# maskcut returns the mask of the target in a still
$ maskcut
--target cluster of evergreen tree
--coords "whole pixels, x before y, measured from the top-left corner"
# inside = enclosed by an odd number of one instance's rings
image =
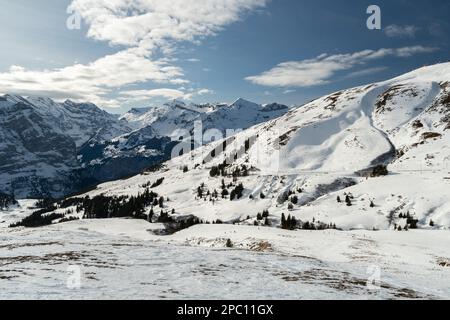
[[[299,228],[305,230],[320,230],[337,229],[336,224],[331,223],[329,224],[324,223],[320,222],[311,222],[307,221],[303,223],[301,223]]]
[[[212,192],[208,189],[206,187],[204,183],[203,183],[198,187],[197,188],[197,192],[196,192],[198,200],[199,199],[204,199],[205,201],[209,200],[210,201],[217,201],[219,197],[219,193],[215,188]]]
[[[158,186],[162,185],[162,184],[164,181],[164,177],[157,179],[157,181],[150,186],[151,190],[153,188],[159,187]]]
[[[157,220],[158,223],[170,223],[174,222],[174,219],[169,215],[167,211],[161,210],[161,212]]]
[[[164,181],[164,177],[158,179],[156,179],[158,180],[152,183],[151,181],[150,181],[140,186],[143,188],[151,188],[149,189],[155,188],[161,185]]]
[[[62,200],[57,203],[59,208],[76,207],[76,212],[84,212],[84,218],[89,219],[95,219],[119,217],[131,217],[141,219],[148,219],[148,215],[145,213],[148,206],[164,208],[165,197],[159,197],[158,194],[148,188],[142,193],[140,193],[136,196],[111,196],[99,195],[92,198],[88,196],[81,198],[69,198]]]
[[[3,193],[0,192],[0,210],[5,210],[9,208],[9,207],[17,204],[17,202],[14,197],[14,196]]]
[[[242,198],[244,189],[244,187],[242,183],[239,183],[230,193],[230,200],[233,201],[233,200]]]
[[[257,220],[260,221],[265,219],[269,217],[269,215],[270,215],[268,210],[264,210],[262,213],[258,213],[257,216]]]
[[[345,202],[347,206],[351,206],[353,205],[352,201],[354,198],[352,194],[344,194],[345,196]],[[337,196],[337,201],[338,203],[342,203],[341,197],[339,196]],[[371,202],[371,206],[372,208],[372,204],[374,207],[373,202]]]
[[[239,167],[237,167],[233,170],[232,175],[234,177],[247,177],[249,174],[249,170],[246,165],[242,165]]]
[[[294,195],[290,198],[291,203],[294,205],[298,204],[298,196]]]
[[[213,166],[210,171],[210,176],[213,177],[219,176],[221,173],[220,169],[216,166]]]
[[[48,200],[40,201],[39,206],[44,208],[34,212],[29,216],[17,223],[11,225],[10,227],[38,227],[52,224],[55,220],[60,219],[59,222],[67,222],[79,219],[76,217],[65,217],[74,213],[72,207],[76,207],[76,213],[84,212],[83,219],[96,219],[120,217],[130,217],[138,219],[144,219],[153,223],[154,212],[154,208],[158,206],[162,209],[155,222],[162,223],[166,226],[165,233],[173,233],[204,222],[194,216],[190,216],[177,219],[172,218],[176,211],[172,208],[172,216],[164,208],[164,202],[170,200],[160,196],[148,188],[142,193],[140,193],[136,196],[111,196],[99,195],[92,198],[88,196],[81,198],[69,198],[54,202]],[[65,213],[53,213],[58,209],[68,209]],[[151,207],[150,211],[147,214],[147,207]]]
[[[77,211],[84,211],[84,218],[91,219],[95,219],[119,217],[131,217],[139,219],[147,219],[148,217],[145,213],[146,207],[153,206],[158,206],[162,208],[164,205],[164,197],[158,197],[158,194],[152,191],[147,188],[141,195],[141,193],[136,196],[114,196],[112,197],[103,195],[99,195],[93,198],[87,197],[82,200],[82,203],[77,206]]]
[[[38,200],[35,204],[35,206],[36,208],[45,209],[50,207],[54,205],[55,201],[55,199],[49,198],[45,198]]]
[[[52,204],[47,207],[34,212],[29,216],[16,223],[10,225],[11,228],[19,227],[23,227],[32,228],[44,226],[52,224],[53,221],[57,219],[64,218],[64,214],[50,213],[56,210],[56,205]]]
[[[345,198],[345,202],[347,206],[352,206],[352,201],[353,197],[351,195],[347,194]]]
[[[217,166],[213,166],[210,171],[210,176],[212,177],[216,177],[220,176],[225,177],[229,176],[236,177],[245,177],[249,175],[249,168],[245,165],[236,166],[233,170],[227,168],[231,167],[227,164],[226,160],[222,163]]]
[[[285,214],[283,212],[281,220],[281,228],[287,230],[293,230],[297,229],[308,230],[318,230],[337,229],[336,224],[331,223],[329,224],[323,223],[319,221],[316,222],[314,218],[312,222],[306,221],[307,222],[298,221],[295,217],[290,215],[286,218]]]
[[[400,219],[405,219],[407,220],[406,224],[407,228],[412,229],[416,229],[418,228],[417,224],[418,225],[419,220],[414,218],[410,213],[409,210],[406,214],[400,213],[399,216]]]
[[[77,217],[66,217],[62,218],[59,222],[59,223],[63,223],[67,222],[76,221],[80,219]]]
[[[281,228],[287,230],[294,230],[297,226],[297,221],[295,217],[290,215],[286,218],[284,213],[282,213],[281,224]]]
[[[222,176],[226,176],[226,169],[228,166],[225,160],[223,163],[218,165],[219,166],[213,166],[210,171],[210,176],[213,177]]]

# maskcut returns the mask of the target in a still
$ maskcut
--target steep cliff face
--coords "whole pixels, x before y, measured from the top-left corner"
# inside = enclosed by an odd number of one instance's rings
[[[38,113],[30,105],[23,102],[11,103],[7,101],[3,101],[0,111],[0,121],[1,125],[0,136],[0,189],[20,197],[55,193],[61,195],[70,190],[70,172],[77,167],[76,150],[76,145],[73,139],[69,136],[60,132]]]
[[[110,115],[91,104],[76,104],[69,101],[59,104],[48,98],[32,98],[26,99],[19,96],[6,95],[0,98],[0,190],[12,194],[18,197],[34,197],[51,196],[58,197],[75,191],[80,182],[77,171],[79,168],[78,151],[81,146],[94,137],[98,139],[108,139],[130,130],[127,126]]]

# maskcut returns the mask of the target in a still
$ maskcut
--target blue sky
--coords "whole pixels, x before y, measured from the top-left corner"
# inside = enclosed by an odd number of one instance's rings
[[[110,111],[118,113],[133,107],[146,106],[177,98],[195,102],[231,102],[240,96],[262,104],[275,101],[292,105],[297,105],[332,91],[390,78],[421,66],[449,60],[450,2],[446,0],[416,1],[393,0],[383,1],[347,0],[172,0],[138,0],[130,6],[127,0],[117,0],[113,8],[111,1],[89,0],[14,0],[0,0],[2,27],[0,31],[0,92],[50,96],[56,99],[90,100]],[[367,7],[376,3],[381,9],[381,30],[370,30],[366,27]],[[66,25],[68,6],[81,20],[81,30],[69,30]]]

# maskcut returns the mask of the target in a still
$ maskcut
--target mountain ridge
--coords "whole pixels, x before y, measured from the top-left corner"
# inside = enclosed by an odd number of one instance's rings
[[[110,114],[91,103],[79,103],[69,100],[59,103],[47,97],[24,97],[17,95],[7,94],[0,97],[0,138],[0,178],[0,190],[21,197],[59,197],[79,191],[89,185],[117,179],[139,173],[144,169],[169,159],[179,131],[193,130],[195,120],[202,120],[202,114],[213,113],[222,106],[209,104],[199,105],[187,105],[183,102],[177,101],[168,102],[161,107],[132,109],[126,114],[120,117]],[[133,117],[145,115],[152,110],[154,111],[151,125],[133,126]],[[243,129],[255,124],[258,119],[251,119],[241,124]],[[279,109],[268,117],[274,117],[284,110]],[[228,111],[223,111],[222,116],[226,116]]]

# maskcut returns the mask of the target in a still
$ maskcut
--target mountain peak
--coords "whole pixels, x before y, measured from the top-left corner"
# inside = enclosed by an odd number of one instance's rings
[[[15,103],[24,102],[28,102],[25,98],[19,95],[13,94],[6,94],[3,96],[4,100],[9,101]]]
[[[128,111],[128,113],[134,114],[136,115],[143,114],[149,111],[151,109],[149,108],[144,107],[142,108],[133,108]]]
[[[243,98],[238,98],[235,102],[230,105],[231,107],[246,108],[259,108],[262,106],[260,105],[250,101]]]
[[[165,105],[171,107],[175,107],[182,106],[182,107],[186,106],[186,103],[183,101],[178,99],[174,99],[164,104]]]

